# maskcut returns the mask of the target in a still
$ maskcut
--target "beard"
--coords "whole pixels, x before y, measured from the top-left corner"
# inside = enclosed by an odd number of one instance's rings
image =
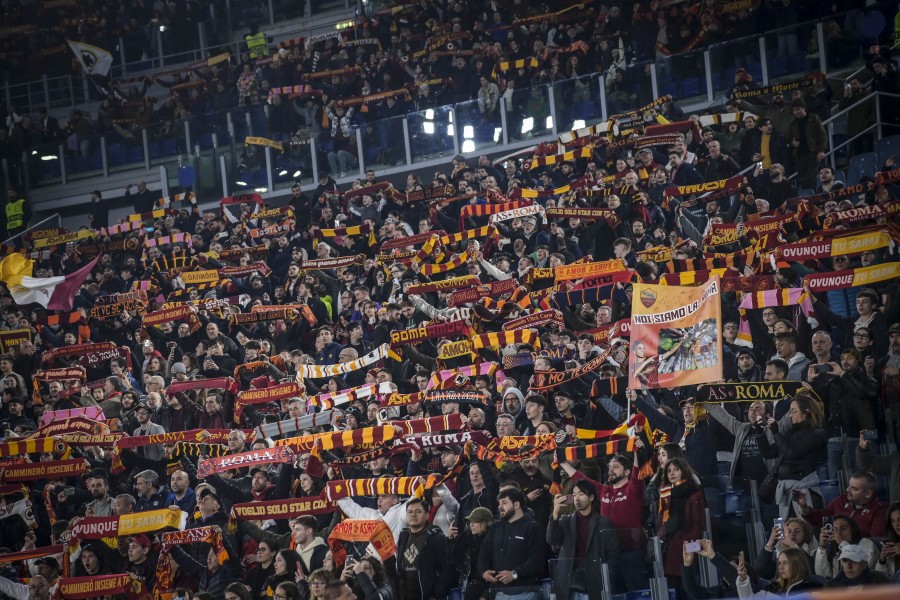
[[[623,474],[621,475],[609,475],[607,479],[607,485],[614,485],[619,482],[625,479],[625,475]]]
[[[513,516],[514,516],[515,512],[514,510],[508,510],[500,512],[500,518],[504,521],[509,522]]]

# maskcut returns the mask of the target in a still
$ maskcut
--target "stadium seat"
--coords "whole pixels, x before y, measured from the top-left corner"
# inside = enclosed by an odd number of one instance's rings
[[[894,135],[878,140],[875,145],[875,152],[878,158],[878,167],[880,168],[891,155],[893,155],[900,159],[900,135]]]
[[[824,505],[828,505],[831,501],[840,496],[843,491],[839,480],[831,480],[827,481],[820,481],[819,486],[823,496]]]
[[[860,154],[851,158],[848,169],[847,178],[845,182],[848,186],[856,184],[864,176],[874,177],[878,169],[878,162],[876,154],[873,152]]]
[[[769,59],[768,66],[769,75],[770,79],[780,78],[786,76],[789,72],[790,67],[787,58],[776,58],[778,57]]]
[[[681,95],[685,97],[693,97],[697,96],[701,94],[700,87],[700,80],[697,78],[691,78],[683,80],[682,85]]]
[[[128,163],[142,162],[144,159],[144,153],[142,145],[129,145],[126,151],[126,158]]]
[[[726,492],[722,494],[724,506],[724,516],[738,516],[742,515],[748,511],[750,506],[750,501],[748,496],[742,492]]]

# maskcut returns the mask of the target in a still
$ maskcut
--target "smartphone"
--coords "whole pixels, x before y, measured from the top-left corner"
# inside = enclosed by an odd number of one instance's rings
[[[877,441],[878,437],[878,432],[871,430],[863,431],[863,439],[869,441]]]
[[[758,161],[760,162],[757,162],[756,167],[757,170],[762,170],[763,166],[763,165],[762,161]]]
[[[696,541],[692,541],[685,544],[685,551],[692,553],[700,553],[701,549],[700,543]]]
[[[63,496],[70,497],[75,495],[75,488],[73,487],[65,487],[61,492]]]
[[[833,531],[834,525],[834,517],[828,516],[822,518],[822,530]]]
[[[823,374],[830,373],[832,369],[831,365],[827,364],[820,364],[822,365],[816,364],[818,365],[814,365],[814,371],[819,374]]]
[[[778,536],[778,539],[784,539],[784,526],[785,524],[784,519],[779,517],[773,520],[773,526],[782,529]]]

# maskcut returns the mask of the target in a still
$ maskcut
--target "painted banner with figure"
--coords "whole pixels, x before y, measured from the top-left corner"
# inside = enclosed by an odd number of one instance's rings
[[[722,361],[720,279],[716,276],[704,285],[697,287],[665,286],[645,284],[634,284],[632,306],[629,366],[629,387],[643,389],[669,388],[722,380]]]

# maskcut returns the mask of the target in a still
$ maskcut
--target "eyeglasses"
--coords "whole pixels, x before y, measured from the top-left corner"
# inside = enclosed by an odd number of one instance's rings
[[[869,339],[870,337],[871,336],[867,334],[856,333],[853,337],[857,339]]]
[[[325,582],[324,581],[320,581],[316,580],[318,581],[310,581],[309,584],[311,586],[324,586],[325,584]]]

